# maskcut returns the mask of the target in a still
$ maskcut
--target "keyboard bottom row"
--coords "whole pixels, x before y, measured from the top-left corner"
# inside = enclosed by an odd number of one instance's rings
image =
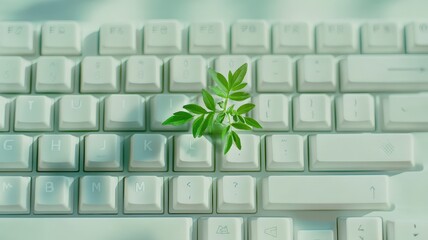
[[[138,240],[142,239],[157,240],[196,240],[196,235],[198,240],[266,240],[271,239],[294,240],[343,240],[368,239],[372,240],[421,239],[428,239],[428,221],[408,222],[401,220],[394,222],[388,221],[386,225],[385,238],[384,236],[382,217],[351,217],[338,219],[338,230],[337,234],[332,230],[300,230],[295,233],[293,231],[293,219],[277,217],[273,218],[264,217],[248,219],[247,224],[244,224],[244,219],[239,217],[219,217],[201,218],[196,221],[188,217],[164,218],[155,217],[137,218],[92,218],[0,218],[0,239],[29,240],[48,240],[55,239],[70,240],[74,239],[85,240],[101,239],[106,240]]]

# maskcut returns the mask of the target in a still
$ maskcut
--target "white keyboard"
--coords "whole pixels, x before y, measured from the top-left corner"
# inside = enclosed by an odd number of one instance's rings
[[[199,21],[190,22],[169,19],[132,22],[96,23],[63,21],[31,22],[0,21],[0,240],[102,239],[107,240],[417,240],[428,239],[428,21],[286,21],[238,20],[230,24],[220,21]],[[201,102],[200,91],[214,84],[206,72],[209,66],[223,73],[237,68],[244,63],[250,66],[245,82],[256,106],[251,115],[263,125],[262,130],[242,134],[243,152],[234,148],[224,157],[220,142],[208,136],[194,140],[187,125],[177,127],[161,125],[164,120],[190,102]]]

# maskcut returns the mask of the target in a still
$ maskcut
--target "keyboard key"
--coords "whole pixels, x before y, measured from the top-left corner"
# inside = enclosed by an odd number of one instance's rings
[[[27,22],[0,22],[0,55],[30,55],[35,53],[34,32],[32,24]]]
[[[53,131],[53,99],[43,96],[19,96],[16,98],[15,117],[15,131]]]
[[[85,137],[85,171],[123,171],[123,162],[122,158],[123,154],[122,141],[120,136],[112,134],[90,134]]]
[[[109,131],[120,131],[141,130],[145,130],[145,99],[138,95],[109,95],[105,100],[105,105],[104,130]]]
[[[56,176],[37,176],[35,183],[35,189],[34,212],[37,214],[69,214],[73,213],[73,203],[74,193],[73,184],[74,180],[72,177]]]
[[[332,129],[332,107],[331,100],[329,96],[324,94],[302,94],[294,98],[293,106],[294,112],[294,130],[299,131],[328,131]]]
[[[161,124],[176,112],[179,111],[183,111],[183,106],[190,103],[189,99],[186,95],[176,94],[163,94],[159,95],[156,95],[150,99],[150,126],[151,130],[158,131],[181,131],[189,129],[189,124],[186,124],[178,126],[167,125],[165,126]]]
[[[341,62],[341,90],[345,92],[385,92],[390,91],[394,92],[413,91],[421,91],[428,90],[428,65],[428,57],[421,55],[375,55],[371,56],[363,55],[351,55]]]
[[[244,240],[244,223],[242,218],[222,217],[212,217],[208,218],[200,218],[198,221],[198,240]]]
[[[299,92],[332,92],[336,91],[337,85],[337,65],[335,60],[333,56],[327,55],[315,56],[317,55],[307,55],[298,61],[298,88]]]
[[[249,91],[251,90],[252,80],[252,74],[251,62],[248,56],[240,55],[223,55],[216,58],[215,63],[215,70],[220,73],[223,74],[227,79],[228,75],[229,70],[230,71],[234,72],[242,65],[246,63],[248,64],[248,69],[243,81],[244,83],[248,83],[246,87],[241,90],[244,91]]]
[[[382,108],[383,110],[382,114],[383,116],[382,127],[384,130],[395,131],[428,131],[428,112],[425,110],[428,109],[428,94],[416,94],[412,95],[408,94],[400,94],[396,95],[389,95],[382,98]]]
[[[249,240],[270,240],[274,239],[289,240],[293,240],[293,221],[291,218],[273,217],[269,218],[265,217],[260,217],[258,218],[254,218],[249,221]],[[305,239],[308,240],[314,240],[312,239]],[[323,238],[319,240],[324,240]]]
[[[386,229],[385,233],[388,240],[413,239],[427,239],[428,235],[428,223],[426,219],[413,219],[409,220],[405,219],[396,219],[391,221],[388,221],[386,225]]]
[[[43,55],[81,55],[81,31],[79,26],[77,22],[63,21],[52,21],[45,23],[42,27],[42,41],[41,50]]]
[[[37,62],[36,75],[36,83],[35,88],[37,92],[54,93],[70,93],[73,91],[74,83],[74,63],[70,60],[64,57],[40,57]]]
[[[266,137],[266,171],[304,171],[304,152],[304,137],[297,135],[272,135]]]
[[[255,135],[247,134],[241,134],[240,136],[242,148],[243,149],[239,150],[234,145],[226,155],[221,154],[220,161],[220,171],[260,171],[260,137]]]
[[[38,171],[78,171],[79,147],[79,140],[77,137],[70,135],[43,135],[38,138]]]
[[[107,24],[103,24],[100,28],[100,35],[99,51],[101,55],[120,54],[133,54],[137,53],[137,44],[136,29],[134,25],[129,23],[109,23]]]
[[[262,92],[292,92],[294,88],[294,66],[290,57],[285,56],[263,55],[257,62],[257,91]]]
[[[160,20],[156,21],[152,21],[144,26],[144,54],[178,54],[182,52],[183,45],[182,40],[182,26],[178,21],[174,20]]]
[[[333,230],[299,230],[297,233],[297,240],[333,240],[335,239]]]
[[[337,131],[371,131],[375,130],[375,110],[374,99],[372,95],[366,94],[344,94],[336,99],[336,113]]]
[[[126,63],[126,76],[125,91],[128,92],[135,93],[148,92],[153,93],[162,91],[162,61],[158,58],[154,56],[131,56]]]
[[[163,213],[163,203],[164,199],[163,192],[163,177],[147,176],[131,176],[125,178],[124,206],[124,213]]]
[[[389,176],[369,175],[364,176],[358,175],[349,175],[347,176],[271,176],[264,179],[262,185],[262,196],[263,206],[265,210],[385,210],[390,208],[389,191]]]
[[[29,62],[20,57],[0,57],[0,93],[29,93],[30,89],[30,71],[31,67]]]
[[[170,196],[170,201],[169,205],[170,213],[212,213],[212,178],[203,176],[179,176],[171,179]]]
[[[225,27],[223,22],[207,22],[203,23],[191,23],[189,30],[189,52],[192,54],[217,54],[226,53],[228,49],[228,43],[226,31]]]
[[[317,26],[316,30],[317,40],[317,53],[344,54],[359,53],[359,32],[357,27],[351,23],[324,23]]]
[[[217,213],[256,213],[256,181],[253,177],[249,176],[225,176],[218,179],[217,190],[218,191],[217,198]]]
[[[270,53],[270,33],[268,24],[264,21],[256,20],[242,20],[233,24],[231,29],[232,39],[231,43],[232,47],[232,53],[260,53]]]
[[[207,87],[207,65],[205,59],[200,56],[186,56],[174,56],[170,61],[169,87],[171,92],[199,92]]]
[[[102,56],[91,56],[84,58],[81,64],[81,84],[80,89],[82,93],[111,93],[118,92],[120,87],[119,81],[120,77],[120,62],[112,57]]]
[[[281,23],[278,23],[273,26],[272,40],[273,48],[273,52],[279,54],[305,54],[314,53],[315,49],[314,33],[313,28],[310,24],[303,22],[285,22]]]
[[[179,136],[174,137],[174,171],[214,171],[214,153],[213,144],[211,138],[207,136],[203,136],[199,138],[195,138],[190,134],[177,135]]]
[[[377,23],[368,23],[362,26],[362,53],[404,53],[403,32],[402,28],[397,25],[399,24],[388,22],[381,22]]]
[[[414,155],[417,149],[415,148],[413,135],[409,134],[324,134],[314,135],[309,137],[310,168],[313,171],[351,171],[374,170],[402,170],[411,168],[415,166],[415,159]]]
[[[80,178],[79,189],[79,214],[116,214],[118,211],[118,178],[111,176],[84,176]]]
[[[9,130],[9,125],[10,113],[9,115],[10,109],[10,101],[6,98],[4,98],[0,96],[0,132],[7,131]]]
[[[4,176],[0,176],[0,186],[2,186],[0,190],[0,214],[30,214],[30,193],[31,177]],[[5,230],[2,230],[2,236]]]
[[[253,116],[262,126],[264,131],[285,131],[289,130],[289,103],[288,99],[285,95],[281,94],[261,94],[253,98],[253,103],[255,104],[255,108],[252,112]]]
[[[167,141],[166,137],[162,135],[158,134],[133,134],[130,140],[130,150],[129,171],[166,171],[167,167],[166,163],[167,155],[166,147]]]
[[[79,131],[98,130],[99,122],[99,112],[98,99],[92,96],[86,95],[71,95],[67,96],[64,96],[60,99],[59,104],[59,131]]]
[[[32,167],[32,145],[33,141],[32,137],[21,135],[0,135],[0,172],[7,171],[31,171]]]
[[[381,217],[350,217],[346,218],[338,218],[338,235],[339,239],[347,240],[360,239],[367,239],[380,240],[384,239],[383,236],[383,225]]]
[[[428,23],[426,22],[415,22],[411,24],[409,24],[406,28],[406,49],[408,53],[428,53]]]

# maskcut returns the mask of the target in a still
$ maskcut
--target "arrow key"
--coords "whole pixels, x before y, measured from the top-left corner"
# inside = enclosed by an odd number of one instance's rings
[[[293,220],[290,218],[277,218],[255,218],[251,219],[249,223],[250,227],[250,240],[293,240]],[[325,240],[330,240],[329,238]]]
[[[382,232],[383,234],[382,225],[382,219],[378,217],[351,217],[347,218],[339,218],[338,225],[339,239],[344,240],[383,240]]]

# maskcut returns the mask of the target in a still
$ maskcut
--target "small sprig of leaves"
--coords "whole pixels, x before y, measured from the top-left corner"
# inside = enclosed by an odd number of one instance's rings
[[[173,125],[175,126],[184,124],[194,119],[192,129],[192,133],[195,138],[203,136],[207,132],[212,134],[218,131],[223,141],[225,142],[223,151],[225,155],[231,148],[233,143],[240,151],[242,147],[240,138],[236,130],[251,130],[254,128],[263,128],[257,121],[245,115],[256,106],[251,103],[243,104],[235,110],[232,101],[240,102],[250,98],[250,94],[241,90],[248,85],[243,81],[247,72],[248,64],[243,64],[233,73],[229,70],[227,78],[222,74],[211,69],[208,70],[209,74],[216,84],[209,89],[221,99],[217,103],[211,93],[204,89],[202,91],[202,96],[205,107],[195,104],[188,104],[182,107],[187,111],[180,111],[176,112],[161,124],[166,125]]]

